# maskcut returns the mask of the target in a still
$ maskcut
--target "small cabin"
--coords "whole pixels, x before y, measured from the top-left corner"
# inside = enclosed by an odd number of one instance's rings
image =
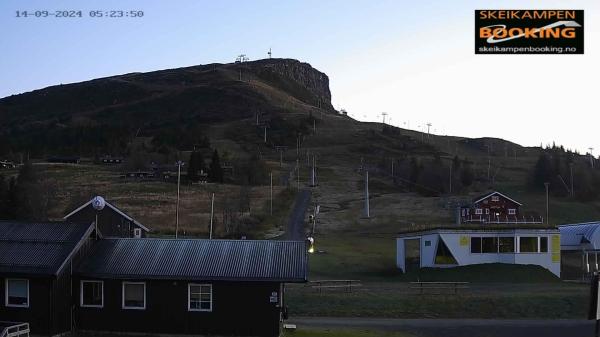
[[[127,214],[123,211],[107,201],[105,203],[105,207],[101,210],[97,211],[92,204],[93,199],[77,208],[65,216],[64,219],[73,222],[83,222],[90,223],[95,222],[97,216],[98,222],[98,234],[103,237],[138,238],[146,237],[150,230],[144,225]]]
[[[538,216],[522,214],[521,210],[522,204],[506,195],[497,191],[493,191],[480,196],[473,199],[471,203],[459,207],[457,217],[457,224],[468,223],[478,223],[483,224],[487,223],[496,224],[536,224],[543,223],[543,219]]]
[[[115,165],[122,164],[124,161],[122,157],[118,157],[106,156],[102,158],[101,157],[100,161],[102,164],[109,165]]]
[[[77,156],[51,156],[47,158],[47,162],[50,163],[64,163],[79,164],[81,159]]]

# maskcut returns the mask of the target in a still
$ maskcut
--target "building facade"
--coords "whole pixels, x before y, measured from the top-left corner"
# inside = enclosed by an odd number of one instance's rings
[[[141,238],[146,237],[151,230],[106,200],[105,207],[99,211],[95,210],[92,204],[93,199],[75,209],[64,217],[64,221],[75,222],[81,222],[88,223],[95,222],[98,218],[98,224],[97,228],[99,236],[106,237]]]
[[[578,280],[591,278],[593,274],[600,271],[600,222],[592,222],[562,225],[558,226],[561,236],[561,273],[564,279]]]
[[[427,267],[445,268],[476,264],[495,263],[518,264],[530,264],[542,266],[554,274],[560,277],[560,232],[555,229],[437,229],[425,231],[400,234],[397,239],[397,267],[405,272]]]
[[[520,209],[523,204],[497,191],[494,191],[475,198],[470,204],[462,206],[457,210],[457,224],[479,223],[484,224],[488,223],[495,224],[534,224],[543,223],[543,217],[522,214]]]
[[[26,223],[0,222],[0,320],[5,321],[29,323],[32,333],[38,335],[55,335],[71,330],[73,298],[71,288],[73,277],[73,266],[78,264],[92,245],[93,224],[53,223]]]
[[[69,223],[48,224],[0,223],[0,319],[14,324],[28,323],[33,335],[55,335],[76,331],[105,332],[124,332],[150,334],[222,335],[275,337],[280,335],[280,328],[285,312],[285,284],[307,282],[307,249],[304,241],[198,240],[190,239],[100,238],[93,233],[95,226]]]

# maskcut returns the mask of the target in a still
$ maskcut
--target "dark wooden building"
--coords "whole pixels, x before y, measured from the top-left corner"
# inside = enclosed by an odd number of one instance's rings
[[[300,241],[203,240],[175,239],[102,239],[94,247],[86,260],[77,271],[78,281],[74,283],[74,293],[81,294],[75,324],[82,330],[172,334],[256,336],[279,337],[284,303],[285,282],[305,282],[307,278],[307,252],[305,243]]]
[[[92,203],[93,199],[85,203],[65,216],[64,219],[71,222],[83,222],[88,223],[96,221],[96,214],[98,217],[98,234],[103,237],[139,238],[146,237],[150,230],[142,224],[109,202],[105,200],[105,206],[102,210],[97,211],[93,208]]]
[[[470,204],[461,206],[458,210],[457,219],[457,223],[476,223],[507,224],[516,224],[539,223],[543,222],[539,216],[525,215],[521,214],[521,203],[497,191],[493,191],[475,198]]]
[[[93,228],[93,224],[51,223],[26,223],[0,222],[0,321],[29,323],[32,335],[54,335],[71,330],[73,306],[72,287],[72,273],[75,267],[81,260],[91,245]]]

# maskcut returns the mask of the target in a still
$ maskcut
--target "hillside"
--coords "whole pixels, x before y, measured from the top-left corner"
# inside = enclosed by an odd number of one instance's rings
[[[171,133],[175,130],[194,133],[210,124],[240,120],[253,117],[258,113],[268,116],[275,116],[283,112],[299,110],[303,112],[307,110],[306,105],[317,106],[328,111],[333,111],[327,76],[305,63],[287,59],[270,59],[261,61],[227,64],[213,64],[143,73],[135,73],[98,79],[80,83],[60,85],[0,99],[0,155],[18,152],[26,152],[34,156],[63,154],[90,155],[101,153],[125,153],[124,147],[136,137],[154,137]]]
[[[318,186],[313,188],[313,202],[321,205],[317,232],[327,244],[343,253],[364,245],[348,244],[358,239],[368,241],[364,247],[366,268],[380,268],[383,262],[370,243],[389,245],[394,234],[403,230],[453,224],[455,206],[482,192],[496,188],[524,203],[525,212],[545,214],[545,195],[542,186],[530,186],[531,176],[542,149],[522,146],[501,139],[485,138],[476,139],[426,134],[375,123],[358,122],[332,109],[327,75],[298,60],[270,59],[239,64],[214,64],[144,73],[135,73],[52,87],[0,99],[0,158],[20,159],[29,156],[55,188],[48,213],[53,218],[59,218],[79,203],[99,193],[159,233],[172,233],[176,187],[173,183],[128,181],[119,177],[123,171],[142,168],[152,161],[172,166],[176,159],[186,160],[196,144],[208,138],[210,148],[219,150],[223,161],[234,165],[237,175],[248,174],[247,158],[256,158],[261,164],[254,167],[260,176],[249,183],[239,179],[223,184],[183,185],[182,190],[181,228],[191,235],[206,235],[210,210],[210,194],[215,193],[216,233],[222,236],[249,231],[255,236],[275,234],[283,230],[296,186],[307,189],[312,158],[316,161]],[[561,195],[562,185],[552,183],[551,224],[593,220],[600,217],[600,206],[597,200],[584,201]],[[370,171],[371,219],[363,219],[363,168]],[[576,168],[575,188],[580,190],[588,161],[587,157],[565,153],[559,156],[572,158]],[[83,156],[86,164],[44,164],[46,156],[57,154]],[[93,163],[94,157],[106,154],[126,156],[125,166],[102,166]],[[270,171],[274,176],[275,194],[274,215],[268,213]],[[243,230],[232,232],[228,220],[236,212]],[[419,177],[413,177],[414,163],[418,164]],[[460,167],[450,178],[450,167]],[[247,200],[247,207],[241,210],[241,200]],[[13,169],[0,174],[15,175]]]

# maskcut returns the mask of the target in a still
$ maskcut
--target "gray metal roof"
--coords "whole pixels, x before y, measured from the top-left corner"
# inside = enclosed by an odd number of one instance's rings
[[[305,241],[215,240],[183,239],[116,239],[102,239],[97,243],[77,272],[86,277],[129,279],[163,279],[211,281],[222,280],[305,282],[307,278],[307,253]]]
[[[586,223],[564,225],[558,226],[561,234],[561,246],[573,246],[575,247],[587,244],[591,244],[590,248],[597,249],[598,245],[594,237],[596,233],[600,227],[600,222],[592,222]]]
[[[92,224],[59,223],[34,223],[0,222],[0,273],[28,274],[39,275],[57,275],[65,263],[82,240],[94,230]]]

